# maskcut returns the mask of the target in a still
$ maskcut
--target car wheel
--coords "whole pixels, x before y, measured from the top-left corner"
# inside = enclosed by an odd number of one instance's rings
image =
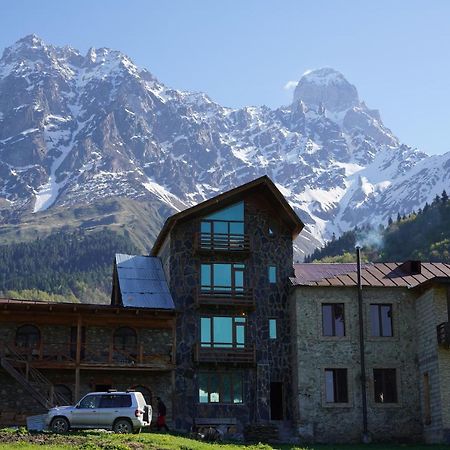
[[[50,427],[51,431],[55,433],[67,433],[69,430],[69,421],[64,417],[57,417],[52,420]]]
[[[131,423],[129,420],[125,419],[119,419],[114,423],[113,430],[116,433],[120,434],[131,433],[133,428]]]

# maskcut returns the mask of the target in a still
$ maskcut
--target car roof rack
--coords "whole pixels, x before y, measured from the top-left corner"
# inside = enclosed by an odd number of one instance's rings
[[[111,393],[117,392],[117,389],[108,389],[108,392]]]
[[[126,389],[127,394],[129,392],[136,392],[136,390],[132,388],[128,389]]]

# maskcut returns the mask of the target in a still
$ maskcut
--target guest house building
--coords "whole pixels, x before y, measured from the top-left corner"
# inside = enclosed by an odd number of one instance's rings
[[[141,390],[150,403],[159,395],[167,405],[168,420],[173,429],[189,432],[192,428],[213,427],[230,436],[262,439],[293,438],[306,442],[357,442],[361,440],[417,440],[429,442],[450,442],[450,386],[449,264],[420,262],[363,264],[359,285],[356,264],[293,264],[293,242],[304,226],[270,178],[262,177],[169,217],[148,256],[115,255],[111,305],[53,303],[0,299],[0,423],[17,423],[26,416],[55,404],[75,402],[88,391],[133,388]]]

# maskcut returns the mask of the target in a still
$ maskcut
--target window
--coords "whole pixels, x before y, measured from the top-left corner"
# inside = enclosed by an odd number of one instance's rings
[[[102,395],[100,401],[99,408],[124,408],[131,407],[132,403],[131,397],[130,395],[112,394],[108,394],[106,395]]]
[[[344,307],[344,303],[332,303],[328,304],[322,304],[322,318],[323,336],[330,336],[341,337],[345,336],[345,326]]]
[[[268,275],[269,283],[276,283],[277,279],[277,275],[276,266],[269,266],[268,269]]]
[[[238,404],[243,403],[243,391],[242,372],[201,372],[199,375],[199,403],[231,403]]]
[[[240,202],[233,205],[215,212],[203,218],[200,223],[200,229],[202,237],[202,247],[213,248],[224,248],[236,249],[240,247],[244,240],[244,202]]]
[[[21,348],[34,349],[39,347],[40,343],[40,331],[36,326],[32,325],[23,325],[18,328],[16,332],[16,346]]]
[[[398,399],[397,394],[397,390],[396,369],[373,369],[374,381],[374,399],[376,403],[397,403]]]
[[[113,338],[114,349],[120,352],[124,352],[135,353],[137,350],[137,337],[136,332],[133,328],[127,327],[122,327],[115,330]]]
[[[325,370],[325,399],[326,403],[348,403],[348,390],[347,373],[347,369],[343,368],[329,368]]]
[[[79,404],[79,408],[84,409],[94,409],[99,407],[100,399],[101,399],[101,395],[88,395],[82,399]]]
[[[201,291],[230,292],[236,293],[243,292],[244,288],[244,277],[245,265],[242,264],[205,263],[207,264],[201,264]]]
[[[277,227],[275,221],[271,219],[269,219],[268,230],[268,234],[270,237],[274,237],[276,235]]]
[[[277,337],[277,320],[275,319],[269,319],[269,338],[272,339],[276,339]]]
[[[226,348],[245,348],[245,335],[246,317],[201,317],[201,347]]]
[[[392,317],[392,304],[370,304],[370,311],[371,335],[375,337],[381,336],[386,337],[393,336]]]

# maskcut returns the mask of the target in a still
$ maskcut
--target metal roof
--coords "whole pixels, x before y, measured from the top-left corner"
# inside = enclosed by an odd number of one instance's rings
[[[380,287],[403,287],[412,288],[433,280],[450,279],[450,264],[442,263],[422,262],[420,265],[420,273],[411,272],[407,270],[408,261],[404,263],[373,263],[363,264],[361,274],[363,286]],[[294,264],[295,276],[290,279],[293,285],[306,286],[333,286],[337,287],[356,286],[357,282],[356,273],[357,269],[355,263],[341,264],[326,264],[304,263],[302,264]]]
[[[176,309],[167,284],[161,261],[158,257],[116,254],[115,260],[117,269],[119,287],[122,299],[122,303],[124,307],[148,308],[161,309]]]

